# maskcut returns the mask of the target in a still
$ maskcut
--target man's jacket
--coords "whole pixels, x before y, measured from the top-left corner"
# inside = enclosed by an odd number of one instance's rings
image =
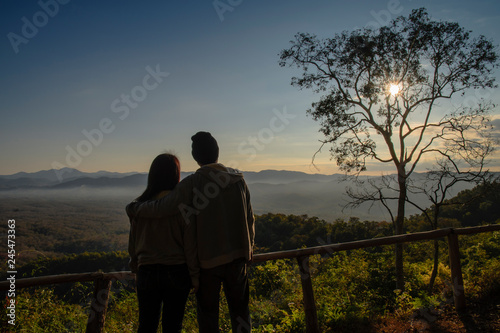
[[[158,200],[141,203],[133,203],[127,206],[127,213],[138,218],[161,218],[181,213],[187,223],[196,223],[198,256],[201,268],[212,268],[232,261],[239,258],[251,259],[254,242],[254,218],[250,200],[250,194],[242,174],[234,169],[228,168],[220,164],[210,164],[202,167],[193,174],[181,181],[170,194]]]

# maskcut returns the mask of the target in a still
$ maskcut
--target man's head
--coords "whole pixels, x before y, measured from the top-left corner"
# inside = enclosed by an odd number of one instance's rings
[[[191,137],[192,143],[192,155],[195,160],[200,166],[212,163],[216,163],[218,159],[219,153],[219,148],[217,142],[209,132],[199,132]]]

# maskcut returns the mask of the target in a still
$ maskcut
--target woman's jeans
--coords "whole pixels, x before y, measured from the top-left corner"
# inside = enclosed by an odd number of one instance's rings
[[[140,265],[137,275],[137,294],[139,306],[139,333],[150,332],[157,332],[160,316],[162,313],[162,324],[163,332],[181,332],[185,306],[191,287],[191,281],[187,265],[167,265],[156,264],[152,265]]]

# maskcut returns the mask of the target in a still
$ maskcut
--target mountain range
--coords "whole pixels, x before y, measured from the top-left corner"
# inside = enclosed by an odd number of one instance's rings
[[[0,175],[0,189],[31,188],[36,188],[56,186],[79,179],[88,179],[111,178],[117,179],[137,174],[137,172],[121,173],[115,172],[101,171],[90,173],[82,172],[76,169],[70,168],[63,168],[58,170],[53,169],[49,170],[44,170],[32,173],[20,172],[10,175]]]
[[[147,182],[147,173],[130,172],[124,173],[101,171],[90,173],[82,172],[76,169],[66,168],[58,170],[44,170],[32,173],[21,172],[10,175],[0,175],[0,190],[23,189],[50,189],[75,188],[83,186],[96,187],[128,187],[145,186]],[[314,174],[292,171],[263,170],[258,172],[243,172],[247,183],[287,184],[305,181],[321,182],[336,181],[345,176],[337,174],[332,175]],[[181,179],[192,173],[193,172],[181,172]]]
[[[257,172],[248,171],[243,173],[251,194],[252,205],[256,214],[273,213],[278,213],[316,216],[327,220],[344,219],[354,216],[364,220],[385,220],[389,218],[386,212],[376,205],[364,204],[353,210],[346,210],[342,208],[349,202],[345,189],[355,187],[353,180],[347,180],[343,174],[324,175],[282,170],[264,170]],[[109,197],[126,195],[131,198],[138,196],[146,186],[148,174],[135,172],[123,173],[101,171],[93,173],[87,173],[68,168],[59,170],[45,170],[33,173],[22,172],[11,175],[0,176],[0,194],[11,197],[18,195],[28,196],[33,193],[42,191],[44,196],[48,196],[65,191],[71,191],[70,195],[74,197],[84,192]],[[455,186],[449,194],[449,199],[463,189],[472,188],[471,184],[464,183]],[[425,197],[420,196],[414,199],[422,208],[430,205]],[[413,180],[424,182],[424,174],[414,174]],[[408,215],[418,213],[416,209],[408,204],[407,209]],[[379,181],[380,177],[363,176],[363,180]],[[181,178],[185,177],[193,172],[182,172]]]

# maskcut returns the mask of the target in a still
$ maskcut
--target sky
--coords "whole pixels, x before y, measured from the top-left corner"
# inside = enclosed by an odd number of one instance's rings
[[[146,172],[155,156],[166,151],[177,153],[183,170],[190,171],[198,168],[190,154],[191,136],[198,131],[210,131],[220,145],[220,161],[244,171],[256,171],[271,169],[330,174],[339,172],[326,147],[316,157],[314,167],[311,162],[323,136],[319,132],[320,124],[305,114],[319,95],[291,86],[290,80],[298,71],[278,66],[279,52],[287,47],[297,32],[308,32],[324,37],[370,25],[384,25],[399,15],[408,15],[412,9],[425,7],[433,18],[457,22],[477,35],[484,35],[500,45],[500,2],[496,0],[428,0],[351,1],[285,0],[265,1],[236,0],[140,1],[50,0],[31,1],[5,0],[0,3],[0,175],[70,167],[83,171]],[[487,92],[494,102],[498,100],[498,88]],[[497,152],[491,167],[500,170],[500,159]],[[374,164],[368,171],[379,172],[382,166]],[[493,117],[500,118],[500,110],[496,106]]]

